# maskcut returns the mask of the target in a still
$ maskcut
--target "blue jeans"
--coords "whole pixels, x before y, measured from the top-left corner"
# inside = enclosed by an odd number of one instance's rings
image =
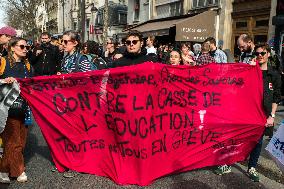
[[[248,164],[248,165],[249,170],[252,166],[253,167],[255,168],[258,162],[258,158],[259,159],[262,147],[263,135],[262,135],[260,139],[259,140],[259,141],[250,154],[250,156]]]

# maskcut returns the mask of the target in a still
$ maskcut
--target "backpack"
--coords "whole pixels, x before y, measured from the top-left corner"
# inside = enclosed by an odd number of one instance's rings
[[[83,56],[87,57],[87,58],[90,63],[91,70],[98,70],[98,68],[94,62],[92,61],[92,57],[89,55],[87,55],[79,54],[76,60],[76,70],[79,71],[79,66],[81,57]]]
[[[105,60],[98,56],[93,54],[86,54],[85,56],[88,58],[89,62],[90,62],[95,65],[98,70],[105,69],[107,68],[107,62],[106,64]]]

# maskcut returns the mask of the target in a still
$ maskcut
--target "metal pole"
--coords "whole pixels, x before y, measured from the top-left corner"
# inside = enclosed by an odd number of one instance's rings
[[[85,40],[85,28],[86,30],[85,25],[85,0],[81,0],[81,28],[82,26],[81,30],[82,28],[81,33],[81,37],[83,43]]]
[[[108,33],[108,24],[109,16],[108,18],[109,14],[108,16],[109,9],[108,4],[108,0],[105,0],[104,15],[103,31],[103,46],[105,50],[105,45],[107,41]]]
[[[61,1],[62,5],[62,12],[63,26],[63,33],[65,30],[65,24],[64,21],[65,23],[64,17],[64,13],[65,9],[64,11],[65,5],[64,0]]]

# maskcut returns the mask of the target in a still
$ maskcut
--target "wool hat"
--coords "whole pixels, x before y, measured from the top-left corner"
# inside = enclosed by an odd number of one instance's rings
[[[2,34],[8,35],[13,37],[16,36],[16,31],[13,27],[7,26],[3,26],[5,27],[0,28],[0,35],[4,35]]]

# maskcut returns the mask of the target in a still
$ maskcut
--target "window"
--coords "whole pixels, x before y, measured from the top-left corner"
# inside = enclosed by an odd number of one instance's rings
[[[103,13],[99,13],[97,16],[97,24],[99,25],[103,25]]]
[[[181,2],[177,2],[175,3],[171,3],[170,6],[170,16],[177,16],[181,15]]]
[[[238,21],[240,22],[236,22],[236,28],[247,28],[247,22],[245,21]]]
[[[89,28],[90,23],[90,19],[86,19],[86,27]]]
[[[77,23],[75,21],[73,24],[73,29],[76,30],[77,30]]]
[[[174,16],[178,16],[182,14],[182,3],[180,2],[174,2],[174,3],[159,5],[160,6],[156,6],[157,13],[157,17],[160,18],[164,18]]]
[[[121,25],[127,24],[127,13],[125,12],[120,12],[118,13],[119,19],[118,17],[119,21],[118,19],[119,24],[123,24]]]
[[[192,8],[201,8],[209,6],[218,6],[218,4],[219,0],[193,0],[192,3]]]
[[[256,20],[256,27],[268,27],[269,23],[269,20]]]
[[[134,3],[134,21],[139,21],[140,6],[140,0],[135,0]]]

